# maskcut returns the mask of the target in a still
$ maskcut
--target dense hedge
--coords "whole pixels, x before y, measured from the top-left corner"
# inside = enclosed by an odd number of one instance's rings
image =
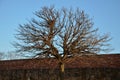
[[[64,74],[65,80],[120,80],[120,68],[115,69],[117,68],[81,68],[79,69],[65,69],[65,76]],[[54,70],[44,69],[34,69],[26,70],[22,70],[18,69],[20,70],[0,70],[0,80],[59,80],[59,70],[55,69]]]

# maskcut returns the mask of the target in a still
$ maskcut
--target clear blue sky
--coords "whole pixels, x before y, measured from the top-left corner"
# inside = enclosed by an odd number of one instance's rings
[[[17,27],[18,29],[18,24],[23,24],[27,22],[29,20],[34,17],[33,13],[38,10],[43,6],[48,6],[53,5],[57,8],[66,7],[68,8],[71,7],[75,8],[78,7],[83,10],[88,14],[89,14],[90,18],[93,18],[94,26],[99,28],[99,32],[102,34],[107,32],[110,33],[112,38],[114,38],[109,42],[111,43],[111,47],[115,49],[110,53],[120,53],[120,0],[0,0],[0,52],[4,52],[13,51],[14,49],[14,47],[10,44],[14,41],[16,41],[16,38],[15,40],[14,36],[17,32],[16,31]]]

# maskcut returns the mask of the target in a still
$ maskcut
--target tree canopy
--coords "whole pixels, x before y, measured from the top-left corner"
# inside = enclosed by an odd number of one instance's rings
[[[29,52],[29,51],[35,54],[35,56],[53,56],[59,60],[61,62],[67,58],[69,56],[74,56],[88,54],[95,54],[101,51],[105,51],[109,49],[108,46],[110,44],[106,43],[110,40],[110,38],[108,34],[100,35],[98,33],[98,28],[96,29],[93,28],[93,24],[92,19],[89,18],[88,14],[84,14],[86,13],[78,8],[76,10],[63,8],[59,10],[60,9],[55,9],[55,7],[42,7],[40,10],[35,12],[34,14],[39,18],[35,19],[37,18],[30,19],[32,20],[27,23],[22,25],[19,25],[18,32],[18,33],[16,36],[16,37],[19,41],[20,42],[16,42],[14,46],[16,47],[18,51],[25,52]]]

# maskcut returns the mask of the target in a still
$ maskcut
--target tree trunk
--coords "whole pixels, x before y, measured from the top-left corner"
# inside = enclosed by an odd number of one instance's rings
[[[60,64],[60,80],[64,80],[64,63],[60,63],[59,66]]]

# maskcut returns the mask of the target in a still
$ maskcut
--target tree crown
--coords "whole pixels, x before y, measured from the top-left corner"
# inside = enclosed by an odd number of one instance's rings
[[[76,10],[68,9],[62,8],[64,9],[58,10],[53,7],[43,7],[40,11],[36,11],[35,14],[38,18],[39,19],[32,19],[28,24],[20,25],[19,26],[18,33],[16,38],[22,42],[19,42],[15,43],[15,47],[17,47],[18,51],[23,51],[23,52],[27,51],[31,51],[40,56],[41,54],[43,55],[47,55],[47,56],[51,55],[59,59],[59,60],[64,59],[68,57],[68,55],[73,56],[75,56],[79,54],[94,54],[99,52],[108,50],[109,49],[105,47],[109,45],[109,44],[106,43],[110,40],[109,35],[105,35],[107,34],[100,36],[98,33],[98,28],[96,29],[93,28],[93,23],[91,19],[90,20],[87,14],[86,14],[78,8]]]

